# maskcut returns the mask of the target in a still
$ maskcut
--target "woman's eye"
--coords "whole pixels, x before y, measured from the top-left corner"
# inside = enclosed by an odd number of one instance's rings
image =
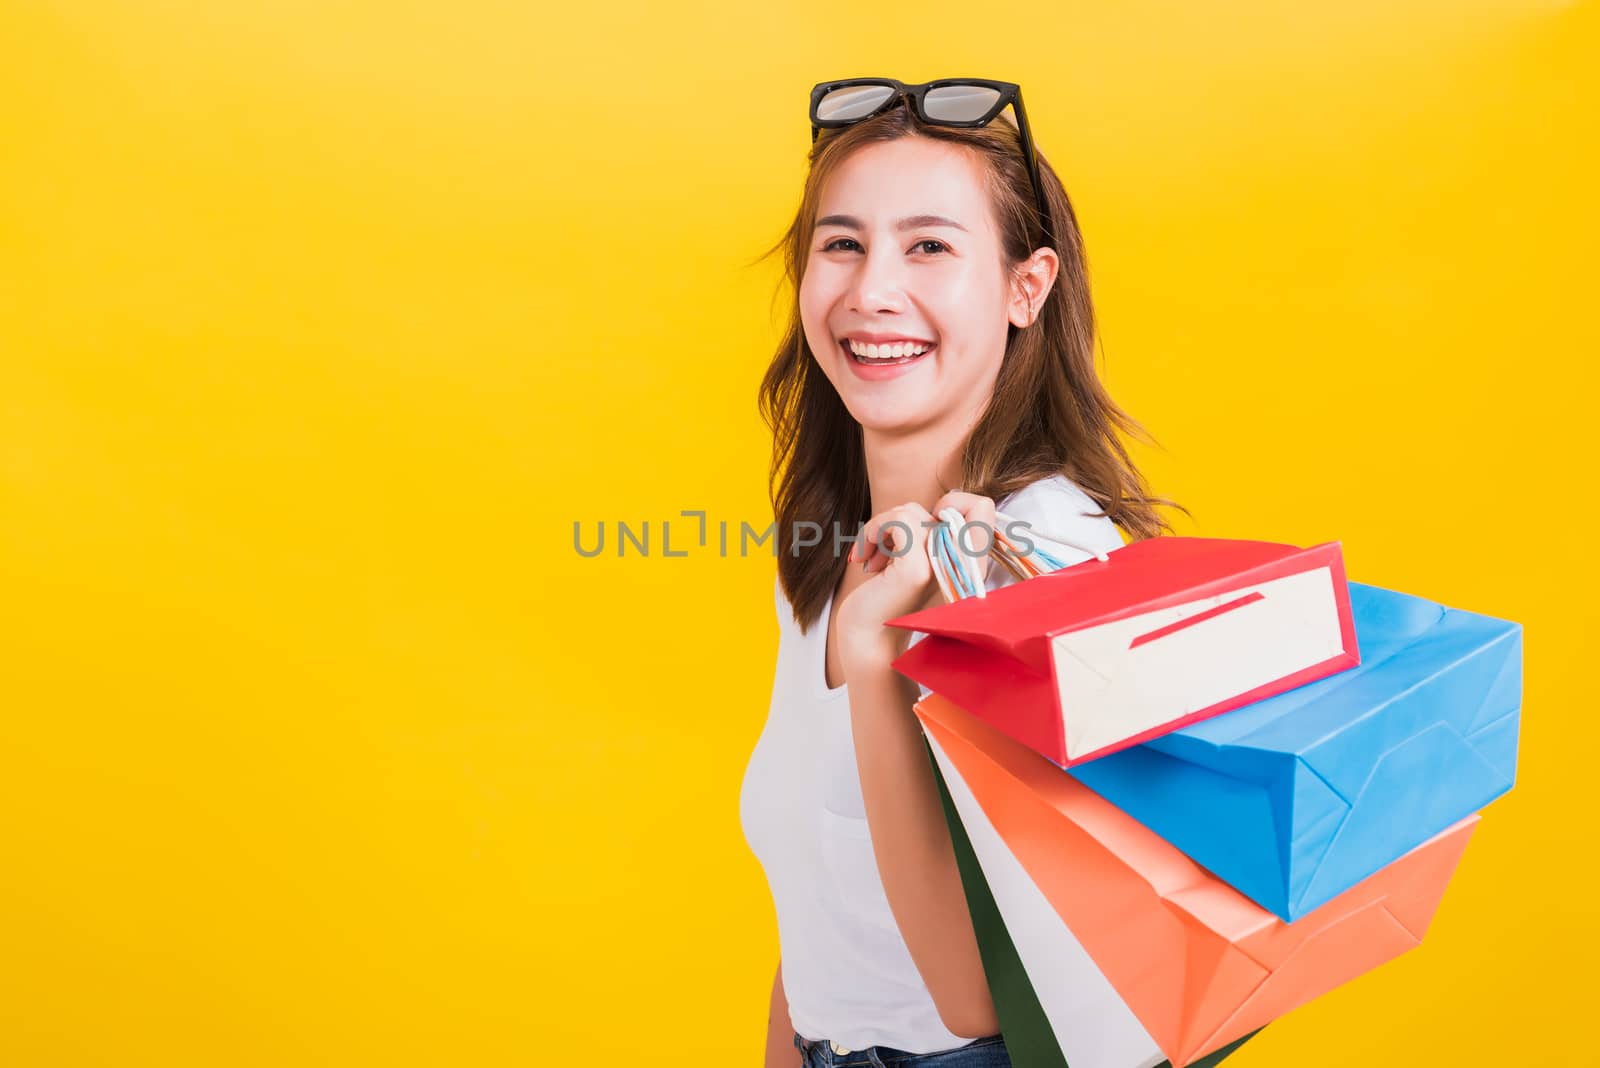
[[[822,251],[828,252],[837,250],[841,248],[841,243],[847,243],[859,247],[855,239],[844,237],[834,239],[823,246]],[[935,239],[927,239],[917,242],[912,248],[922,250],[927,246],[934,246],[935,251],[944,251],[948,249],[942,242]]]

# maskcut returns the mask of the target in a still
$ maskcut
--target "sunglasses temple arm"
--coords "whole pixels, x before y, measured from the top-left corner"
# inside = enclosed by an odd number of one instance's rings
[[[1012,102],[1018,118],[1018,126],[1036,198],[1036,203],[1046,240],[1053,244],[1054,236],[1050,231],[1048,212],[1038,166],[1036,151],[1033,143],[1020,88],[1016,92]]]

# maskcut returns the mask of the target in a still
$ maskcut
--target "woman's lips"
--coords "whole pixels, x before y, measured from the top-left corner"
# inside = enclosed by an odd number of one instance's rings
[[[840,348],[848,365],[859,378],[870,381],[879,381],[894,378],[911,371],[936,350],[936,344],[917,356],[895,360],[869,360],[858,358],[851,352],[847,342],[840,342]]]

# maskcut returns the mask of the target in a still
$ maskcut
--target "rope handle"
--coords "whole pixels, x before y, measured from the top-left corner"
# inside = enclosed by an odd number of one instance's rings
[[[964,538],[965,528],[972,525],[953,507],[947,507],[938,514],[939,524],[931,529],[926,544],[932,571],[942,594],[947,602],[970,597],[987,597],[986,585],[977,579],[967,564],[972,555],[959,546],[972,543],[970,538]],[[996,528],[988,531],[989,544],[987,553],[1020,581],[1063,568],[1067,565],[1035,543],[1032,552],[1024,552],[1005,532],[1012,522],[1009,516],[996,512]],[[1105,552],[1088,548],[1041,532],[1041,537],[1104,561],[1108,558]]]

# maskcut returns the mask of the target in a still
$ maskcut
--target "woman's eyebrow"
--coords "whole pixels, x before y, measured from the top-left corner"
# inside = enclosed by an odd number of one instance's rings
[[[927,227],[950,227],[966,232],[966,228],[954,220],[937,215],[923,214],[900,219],[896,224],[896,230],[903,231]],[[837,214],[818,218],[814,228],[838,226],[859,231],[866,229],[861,220],[854,216],[843,214]]]

